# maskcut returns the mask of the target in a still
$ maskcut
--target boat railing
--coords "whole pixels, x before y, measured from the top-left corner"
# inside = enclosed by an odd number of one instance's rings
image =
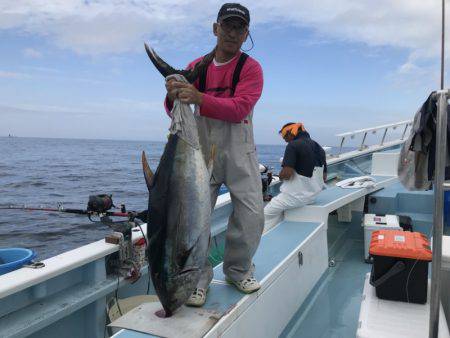
[[[395,130],[398,128],[403,128],[402,134],[399,140],[400,141],[404,140],[406,133],[408,129],[412,124],[413,120],[407,120],[398,122],[369,128],[367,128],[339,134],[335,135],[341,139],[338,154],[334,156],[340,157],[338,156],[341,155],[345,141],[349,139],[353,139],[357,136],[362,135],[362,140],[358,150],[362,151],[368,147],[365,143],[368,135],[371,134],[375,134],[379,131],[382,131],[382,135],[381,140],[378,145],[382,147],[385,143],[387,134],[390,129]]]
[[[102,239],[69,251],[67,251],[42,261],[43,265],[43,269],[33,269],[31,274],[29,268],[22,268],[0,276],[0,300],[3,298],[61,275],[67,272],[81,267],[110,255],[115,252],[119,251],[121,245],[107,243]],[[231,198],[229,192],[218,196],[214,211],[215,213],[219,213],[230,207]],[[132,234],[132,242],[134,243],[147,234],[147,224],[142,224],[141,229],[133,227]],[[224,230],[222,225],[217,226],[213,224],[211,228],[211,232],[216,234]],[[0,329],[0,338],[2,336]]]

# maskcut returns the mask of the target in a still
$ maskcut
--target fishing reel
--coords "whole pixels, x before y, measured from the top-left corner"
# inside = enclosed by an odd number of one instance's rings
[[[269,187],[273,179],[273,171],[272,173],[273,168],[260,164],[259,165],[259,170],[260,170],[262,186],[263,200],[267,202],[271,200],[273,196],[269,194]]]
[[[114,204],[112,199],[112,195],[104,194],[97,195],[90,195],[88,200],[86,212],[90,221],[94,222],[99,222],[104,224],[110,227],[116,231],[122,232],[131,227],[136,226],[135,222],[138,215],[136,212],[131,211],[127,212],[125,204],[121,204],[120,208],[120,212],[111,212],[110,210],[113,208],[119,209]],[[113,221],[110,216],[117,217],[125,217],[128,219],[125,221]],[[94,216],[99,216],[100,221],[96,221],[91,218]]]
[[[89,198],[87,205],[87,210],[88,212],[99,213],[104,213],[109,210],[113,207],[115,207],[112,200],[112,195],[102,194],[98,195],[90,195]]]

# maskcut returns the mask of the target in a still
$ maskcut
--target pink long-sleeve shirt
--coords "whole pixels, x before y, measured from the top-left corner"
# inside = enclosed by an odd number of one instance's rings
[[[236,86],[234,97],[231,97],[231,90],[233,74],[237,64],[240,54],[240,52],[227,64],[216,66],[213,61],[208,67],[205,90],[202,103],[200,107],[200,115],[233,123],[239,123],[245,119],[252,111],[262,92],[263,86],[263,73],[260,65],[253,57],[248,57],[242,68],[239,81]],[[187,68],[190,69],[202,59],[200,57],[189,64]],[[168,113],[172,107],[166,97],[165,104]],[[194,86],[198,89],[199,83],[198,79],[194,82]],[[220,88],[226,88],[226,91],[216,91]]]

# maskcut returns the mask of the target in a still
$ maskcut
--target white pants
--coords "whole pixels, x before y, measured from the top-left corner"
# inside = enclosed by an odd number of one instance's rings
[[[295,173],[291,179],[283,182],[280,188],[280,193],[276,196],[265,206],[264,211],[265,223],[264,232],[270,229],[283,220],[285,210],[302,207],[309,204],[313,203],[316,196],[323,188],[323,167],[316,167],[311,178],[299,175]]]
[[[282,192],[279,194],[270,201],[270,203],[265,206],[264,211],[265,222],[264,231],[265,232],[270,229],[283,220],[284,216],[284,211],[289,209],[298,208],[303,206],[314,202],[314,199],[312,198],[308,200],[298,198],[287,193]]]

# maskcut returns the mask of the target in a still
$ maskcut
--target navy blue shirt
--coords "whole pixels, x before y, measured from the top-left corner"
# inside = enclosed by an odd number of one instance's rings
[[[310,135],[306,132],[300,131],[294,140],[290,141],[286,147],[282,165],[284,168],[285,166],[293,168],[300,175],[307,177],[312,177],[314,167],[324,167],[324,173],[327,173],[326,157],[325,152],[319,144],[310,138]]]

